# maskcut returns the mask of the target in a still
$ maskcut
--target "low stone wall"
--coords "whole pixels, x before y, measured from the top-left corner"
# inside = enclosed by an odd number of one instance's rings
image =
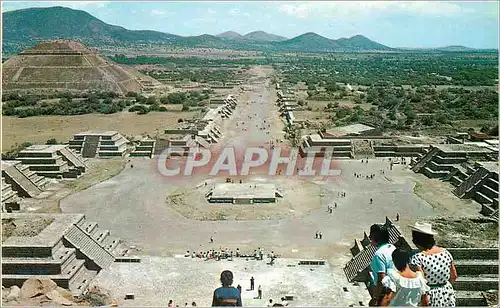
[[[40,246],[41,247],[28,246],[30,247],[10,246],[2,246],[2,257],[22,258],[26,258],[30,257],[33,258],[37,258],[52,257],[52,247]]]
[[[452,255],[454,259],[491,259],[498,260],[499,254],[498,248],[446,248]]]

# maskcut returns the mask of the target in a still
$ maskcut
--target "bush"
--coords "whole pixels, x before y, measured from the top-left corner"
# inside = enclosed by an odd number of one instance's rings
[[[54,138],[52,138],[46,141],[46,145],[55,145],[57,144],[57,140]]]
[[[149,110],[146,106],[142,105],[133,105],[129,110],[129,112],[136,112],[136,110],[138,114],[145,114],[149,112]]]
[[[2,156],[1,156],[3,160],[12,160],[16,159],[19,152],[28,147],[32,145],[33,144],[29,142],[25,142],[20,145],[17,145],[12,148],[5,153],[2,153]]]
[[[182,111],[189,111],[189,106],[187,104],[183,104]]]

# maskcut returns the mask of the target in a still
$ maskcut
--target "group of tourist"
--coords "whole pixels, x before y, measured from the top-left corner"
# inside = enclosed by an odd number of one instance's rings
[[[366,175],[365,178],[368,179],[374,179],[375,175],[376,174],[369,174],[371,175]],[[363,176],[363,175],[358,173],[354,173],[354,176],[357,178],[362,178]]]
[[[169,300],[168,305],[168,307],[179,307],[179,305],[178,304],[174,304],[173,300]],[[196,302],[193,301],[190,306],[189,306],[187,302],[186,304],[185,302],[184,307],[195,307],[197,306]]]
[[[332,214],[333,212],[333,208],[337,208],[338,204],[337,206],[337,201],[336,203],[335,201],[334,206],[330,205],[328,205],[327,210],[329,214]]]
[[[242,254],[238,247],[235,252],[231,251],[227,248],[220,247],[219,250],[213,249],[206,251],[197,252],[193,252],[187,251],[184,255],[184,257],[187,257],[203,259],[206,261],[210,260],[214,260],[219,261],[225,259],[232,260],[233,256],[237,258],[242,257],[248,258],[252,258],[256,260],[264,260],[264,250],[260,247],[254,250],[252,254]],[[266,256],[271,259],[270,264],[272,265],[277,257],[273,250]],[[213,240],[213,237],[210,239]]]
[[[184,254],[185,257],[198,258],[208,260],[215,260],[219,261],[222,259],[231,259],[233,256],[233,252],[226,249],[222,249],[218,250],[212,249],[213,250],[198,252],[194,252],[187,251],[185,255]]]
[[[437,233],[432,228],[432,224],[416,222],[412,227],[412,240],[418,249],[416,253],[397,248],[389,242],[389,231],[385,225],[375,224],[370,227],[370,241],[377,249],[370,265],[372,278],[371,291],[372,299],[369,306],[416,306],[455,307],[455,296],[453,288],[450,282],[457,278],[456,270],[453,263],[453,258],[450,252],[436,245],[434,237]]]

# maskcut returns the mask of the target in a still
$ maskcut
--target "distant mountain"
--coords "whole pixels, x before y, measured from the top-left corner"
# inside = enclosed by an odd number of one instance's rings
[[[476,49],[460,45],[451,45],[453,46],[448,46],[436,48],[434,48],[435,50],[444,51],[473,51]]]
[[[230,39],[242,39],[243,37],[242,35],[236,32],[232,31],[227,31],[214,36],[217,36],[215,37]]]
[[[338,47],[335,41],[324,37],[312,32],[309,32],[276,44],[280,48],[285,50],[294,51],[308,51],[315,50],[324,52],[333,51]]]
[[[254,31],[244,35],[243,38],[250,41],[268,42],[275,41],[283,41],[288,40],[288,38],[281,36],[268,33],[267,33],[263,31]]]
[[[32,8],[6,12],[2,14],[3,20],[3,50],[5,54],[12,54],[34,45],[37,41],[63,38],[79,41],[91,47],[136,47],[140,44],[150,44],[176,46],[188,48],[209,48],[289,52],[350,52],[373,51],[384,51],[392,49],[360,35],[334,40],[309,32],[290,39],[261,31],[257,31],[242,35],[232,31],[225,32],[215,36],[206,34],[202,35],[185,37],[163,32],[144,30],[129,30],[122,27],[108,24],[81,10],[75,10],[59,6],[46,8]]]
[[[367,38],[361,35],[356,35],[349,38],[341,38],[335,41],[341,48],[345,48],[347,50],[362,50],[367,51],[374,50],[391,50],[392,48],[378,43]]]

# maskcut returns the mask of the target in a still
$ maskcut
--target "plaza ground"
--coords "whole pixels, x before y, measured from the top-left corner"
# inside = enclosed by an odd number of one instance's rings
[[[122,305],[165,305],[170,298],[180,305],[194,301],[203,306],[210,304],[213,289],[218,286],[218,276],[223,269],[232,269],[235,275],[235,283],[247,287],[248,276],[252,275],[262,281],[266,293],[262,301],[253,300],[254,294],[244,293],[244,305],[263,306],[265,299],[282,297],[282,292],[296,292],[297,299],[292,305],[357,305],[367,297],[367,292],[344,292],[342,286],[351,287],[341,270],[350,257],[349,249],[355,239],[360,239],[373,223],[384,222],[386,215],[394,220],[398,212],[402,220],[396,223],[406,233],[408,224],[443,214],[464,213],[477,213],[476,204],[465,203],[457,198],[442,197],[440,186],[428,181],[423,175],[416,175],[404,165],[397,164],[390,171],[388,159],[370,159],[368,163],[357,160],[335,160],[335,167],[341,170],[340,176],[329,178],[271,176],[255,173],[247,177],[234,177],[235,185],[245,185],[253,183],[273,183],[285,196],[275,204],[249,205],[211,204],[204,200],[204,183],[212,184],[225,182],[226,176],[211,177],[203,174],[185,178],[164,177],[158,170],[156,159],[137,158],[133,160],[116,176],[61,200],[60,206],[63,213],[84,213],[87,218],[135,247],[134,254],[144,259],[140,264],[116,264],[101,273],[94,283],[117,292],[118,296],[135,292],[137,301],[122,301]],[[221,125],[224,136],[219,144],[241,147],[260,145],[268,147],[270,141],[283,141],[283,124],[278,115],[275,92],[269,81],[273,70],[267,67],[254,67],[249,72],[254,75],[248,83],[251,90],[237,94],[239,103],[232,116]],[[187,251],[206,251],[221,248],[250,254],[260,246],[267,253],[273,251],[281,257],[276,260],[281,265],[271,268],[256,261],[214,261],[206,262],[172,257]],[[328,265],[315,269],[282,266],[300,259],[326,260]],[[444,204],[430,204],[433,198],[444,198]],[[338,204],[331,215],[327,211],[327,206]],[[324,233],[321,240],[313,238],[317,231]],[[416,183],[423,199],[414,193]],[[368,174],[376,174],[373,180],[365,179]],[[340,192],[345,192],[347,197],[340,197]],[[209,240],[212,235],[215,239],[212,245]],[[354,173],[361,174],[361,178],[354,177]],[[172,196],[176,196],[176,202],[172,203]]]

